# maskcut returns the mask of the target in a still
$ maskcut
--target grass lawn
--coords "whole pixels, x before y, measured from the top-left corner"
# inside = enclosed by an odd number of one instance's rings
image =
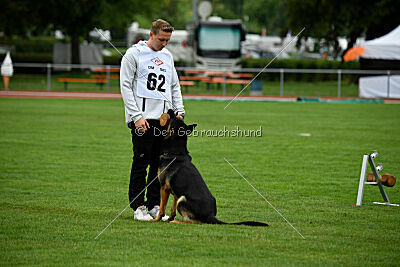
[[[217,200],[218,219],[229,222],[253,220],[269,223],[269,228],[222,225],[174,225],[163,222],[155,223],[133,221],[133,211],[128,209],[95,241],[97,234],[129,204],[127,192],[132,154],[131,150],[130,133],[124,123],[122,100],[8,99],[2,98],[0,102],[0,261],[2,265],[137,265],[196,266],[337,265],[363,266],[370,265],[397,265],[400,261],[400,207],[373,205],[372,201],[383,201],[377,187],[365,186],[364,207],[352,207],[356,200],[362,155],[376,149],[381,153],[375,161],[383,163],[383,173],[391,173],[400,178],[400,105],[362,104],[280,103],[233,103],[224,111],[224,102],[186,101],[186,121],[198,123],[197,130],[243,129],[256,130],[262,127],[262,137],[191,137],[189,147],[194,162]],[[224,156],[305,236],[303,240],[224,160]],[[400,203],[400,185],[386,189],[392,203]],[[298,133],[311,133],[308,137]]]
[[[337,96],[337,80],[327,81],[306,82],[294,81],[286,81],[284,84],[284,96]],[[46,74],[16,74],[11,78],[9,86],[10,90],[35,90],[42,91],[47,90],[47,78]],[[207,86],[207,84],[198,82],[193,86],[182,86],[182,92],[188,94],[200,94],[223,95],[222,84],[211,84]],[[57,73],[51,75],[51,91],[64,91],[64,83],[58,81],[58,78],[93,78],[91,73]],[[107,86],[105,83],[101,88],[98,84],[78,83],[69,83],[67,87],[68,91],[107,91]],[[280,96],[280,81],[263,81],[263,95],[270,96]],[[341,96],[348,97],[358,97],[358,85],[343,79],[341,86]],[[238,85],[226,84],[226,94],[231,95],[235,95],[241,91],[244,86]],[[119,92],[119,80],[111,79],[109,92]],[[248,86],[240,95],[249,95],[251,86]],[[0,88],[3,89],[3,84],[1,83]]]

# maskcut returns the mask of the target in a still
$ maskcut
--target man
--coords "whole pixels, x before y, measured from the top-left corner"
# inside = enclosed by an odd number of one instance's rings
[[[184,110],[179,82],[172,55],[165,47],[170,39],[174,28],[166,21],[159,19],[152,23],[149,41],[141,41],[128,49],[121,62],[120,79],[121,92],[125,107],[125,116],[126,122],[132,133],[133,159],[130,177],[129,196],[130,205],[134,212],[134,219],[139,220],[150,220],[158,215],[160,200],[160,186],[157,178],[156,180],[159,161],[160,146],[162,137],[159,119],[162,113],[166,112],[172,107],[183,120]],[[144,199],[144,190],[146,186],[147,166],[150,166],[147,181],[146,203]]]

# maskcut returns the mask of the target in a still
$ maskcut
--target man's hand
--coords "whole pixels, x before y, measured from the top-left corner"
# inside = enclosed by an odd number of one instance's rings
[[[178,115],[175,117],[181,120],[184,121],[183,117],[181,115]]]
[[[143,117],[141,118],[137,121],[135,122],[135,126],[138,131],[140,132],[144,132],[150,128],[149,124]]]

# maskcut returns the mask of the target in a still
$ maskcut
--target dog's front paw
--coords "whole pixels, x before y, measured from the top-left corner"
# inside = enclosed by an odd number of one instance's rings
[[[168,219],[169,222],[174,220],[175,216],[169,216]]]
[[[150,221],[161,221],[163,217],[165,214],[163,214],[159,213],[155,219],[151,219]]]

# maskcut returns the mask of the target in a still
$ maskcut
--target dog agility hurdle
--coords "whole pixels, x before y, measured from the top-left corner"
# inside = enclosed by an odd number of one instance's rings
[[[364,190],[364,185],[373,185],[378,186],[384,202],[372,202],[375,204],[395,206],[400,206],[399,204],[393,204],[391,203],[383,185],[391,187],[395,184],[395,177],[392,175],[385,174],[382,176],[378,173],[384,168],[380,162],[376,167],[374,160],[378,155],[378,153],[376,150],[371,154],[364,154],[362,163],[361,172],[358,191],[356,206],[362,206],[362,201]],[[366,179],[366,173],[368,162],[373,173],[368,175],[367,182]]]

